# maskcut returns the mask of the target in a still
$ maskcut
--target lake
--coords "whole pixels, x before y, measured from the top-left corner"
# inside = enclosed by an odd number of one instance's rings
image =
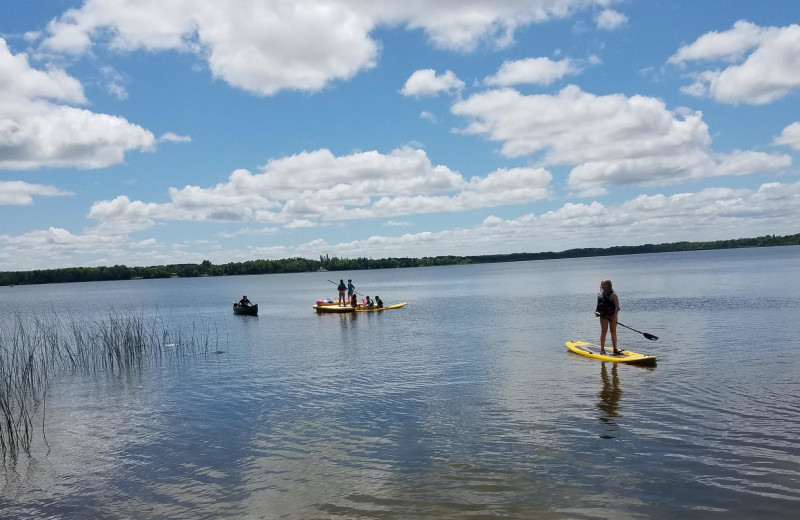
[[[3,466],[0,517],[20,519],[60,518],[309,519],[620,518],[796,518],[800,497],[800,247],[791,246],[476,265],[362,271],[0,287],[0,315],[5,326],[28,309],[40,315],[53,309],[89,319],[113,307],[203,327],[213,336],[213,346],[194,355],[150,364],[127,374],[59,373],[36,420],[31,453]],[[621,301],[620,322],[660,338],[653,342],[622,326],[617,330],[621,347],[659,357],[655,367],[625,366],[588,359],[566,351],[565,340],[599,341],[599,324],[592,311],[602,278],[611,278]],[[316,299],[335,296],[338,278],[352,278],[358,292],[391,303],[407,301],[405,308],[378,313],[316,314],[312,307]],[[234,316],[230,304],[245,294],[260,307],[259,317]]]

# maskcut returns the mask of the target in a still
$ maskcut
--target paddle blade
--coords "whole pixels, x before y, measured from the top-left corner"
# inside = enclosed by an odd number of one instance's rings
[[[659,339],[658,337],[648,333],[642,333],[645,338],[652,341],[655,341]]]

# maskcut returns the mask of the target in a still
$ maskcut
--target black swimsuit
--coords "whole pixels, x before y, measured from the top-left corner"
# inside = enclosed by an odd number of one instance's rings
[[[610,295],[606,296],[604,292],[600,291],[597,298],[597,310],[601,315],[610,317],[613,316],[617,309],[615,304],[612,299]]]

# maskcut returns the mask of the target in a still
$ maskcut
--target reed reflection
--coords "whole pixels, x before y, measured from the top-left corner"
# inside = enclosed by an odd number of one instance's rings
[[[616,418],[620,416],[618,410],[620,399],[623,393],[619,385],[618,368],[616,363],[611,363],[610,375],[606,363],[601,363],[601,371],[602,387],[598,395],[600,399],[597,406],[601,413],[599,420],[606,425],[604,432],[599,436],[603,438],[613,439],[618,428]]]

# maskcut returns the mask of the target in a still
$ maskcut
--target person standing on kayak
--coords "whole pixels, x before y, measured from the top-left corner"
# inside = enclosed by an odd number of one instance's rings
[[[348,301],[351,301],[353,296],[355,292],[355,288],[353,284],[351,279],[348,279],[347,288],[347,297]]]
[[[607,332],[610,328],[613,350],[614,355],[621,354],[617,347],[617,316],[620,309],[619,302],[616,292],[613,290],[612,283],[609,279],[601,280],[600,288],[601,289],[597,296],[597,302],[595,310],[595,315],[600,317],[601,333],[601,338],[600,343],[601,349],[600,353],[605,355],[605,344]]]
[[[344,283],[343,279],[340,279],[340,281],[337,288],[338,289],[339,297],[339,306],[343,306],[346,305],[345,294],[347,287]]]

